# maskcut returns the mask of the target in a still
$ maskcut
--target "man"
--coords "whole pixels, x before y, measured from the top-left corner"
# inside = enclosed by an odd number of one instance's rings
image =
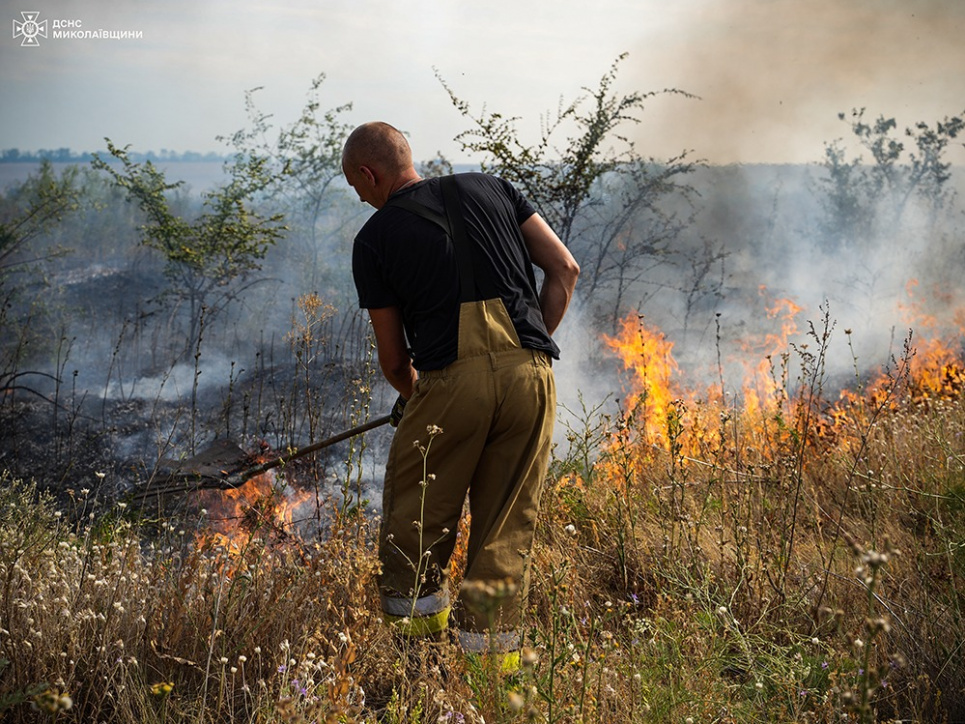
[[[360,229],[353,246],[353,272],[361,306],[369,310],[381,371],[400,395],[392,412],[397,429],[386,466],[380,546],[382,607],[387,619],[407,636],[437,635],[448,627],[450,603],[445,576],[467,492],[471,519],[464,587],[481,595],[463,595],[454,613],[459,643],[468,652],[496,652],[508,668],[518,661],[520,612],[528,586],[529,561],[541,489],[549,458],[556,399],[551,360],[560,354],[551,337],[568,308],[580,269],[555,233],[513,186],[492,176],[476,173],[422,180],[413,166],[411,151],[403,134],[388,124],[373,121],[354,129],[343,149],[343,173],[360,198],[378,210]],[[532,264],[543,270],[543,284],[538,291]]]

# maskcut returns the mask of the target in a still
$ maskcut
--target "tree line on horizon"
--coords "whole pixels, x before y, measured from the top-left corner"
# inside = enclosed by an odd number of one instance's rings
[[[44,161],[55,163],[90,163],[99,155],[107,154],[107,149],[95,152],[85,151],[76,152],[66,146],[55,149],[40,149],[35,151],[23,150],[14,147],[0,150],[0,163],[40,163]],[[141,152],[129,151],[129,159],[138,162],[225,162],[231,155],[216,152],[178,151],[162,148],[159,152],[149,151]]]

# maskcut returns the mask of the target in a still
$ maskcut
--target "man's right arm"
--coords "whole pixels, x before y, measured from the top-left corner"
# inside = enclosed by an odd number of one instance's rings
[[[570,303],[580,271],[578,263],[550,226],[537,214],[533,214],[520,227],[532,262],[544,272],[544,278],[540,293],[540,305],[546,330],[552,335],[560,324]]]
[[[401,310],[396,306],[368,310],[376,339],[377,353],[381,369],[388,382],[407,400],[412,396],[417,374],[412,365],[405,338]]]

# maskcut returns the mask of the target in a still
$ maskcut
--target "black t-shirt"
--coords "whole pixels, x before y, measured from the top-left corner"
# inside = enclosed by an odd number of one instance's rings
[[[371,216],[356,236],[353,248],[353,273],[361,308],[400,307],[414,367],[421,370],[441,369],[456,360],[458,345],[459,280],[456,262],[450,239],[439,226],[407,210],[388,204]],[[466,232],[472,248],[476,289],[473,301],[501,297],[524,348],[543,350],[558,359],[559,353],[542,320],[534,271],[519,226],[536,211],[520,192],[508,182],[486,174],[470,173],[456,175]],[[398,192],[444,216],[445,212],[439,178],[428,178]]]

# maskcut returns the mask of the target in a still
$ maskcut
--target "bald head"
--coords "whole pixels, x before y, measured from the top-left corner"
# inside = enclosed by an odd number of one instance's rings
[[[358,194],[360,199],[378,209],[383,207],[392,193],[420,179],[413,165],[411,150],[403,134],[391,125],[381,122],[370,122],[356,128],[347,139],[343,148],[342,161],[343,172],[348,182]]]
[[[343,148],[343,167],[354,168],[365,166],[376,169],[387,175],[403,174],[413,167],[411,149],[404,135],[394,127],[384,122],[369,122],[358,127],[350,134]]]

